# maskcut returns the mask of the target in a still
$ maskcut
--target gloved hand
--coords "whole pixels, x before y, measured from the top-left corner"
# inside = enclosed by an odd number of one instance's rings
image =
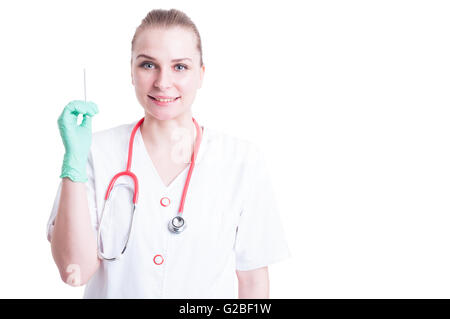
[[[58,125],[60,133],[65,149],[65,153],[62,168],[61,178],[67,177],[76,182],[87,182],[86,166],[92,140],[91,117],[98,113],[98,108],[96,104],[92,102],[86,102],[79,100],[74,100],[67,104],[64,109],[58,120]],[[79,114],[83,114],[83,121],[79,126],[77,123],[77,118]]]

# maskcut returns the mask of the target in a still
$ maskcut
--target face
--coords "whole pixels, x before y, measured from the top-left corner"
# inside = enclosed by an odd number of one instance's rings
[[[191,112],[191,106],[195,98],[197,90],[202,84],[205,66],[200,67],[200,54],[196,46],[196,38],[192,31],[181,28],[160,29],[152,28],[143,31],[136,37],[134,49],[132,53],[131,70],[132,83],[135,88],[136,96],[146,113],[160,120],[172,119]],[[155,100],[156,97],[172,99],[168,102]]]

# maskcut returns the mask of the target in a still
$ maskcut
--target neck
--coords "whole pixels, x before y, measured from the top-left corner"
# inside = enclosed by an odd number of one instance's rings
[[[192,112],[188,112],[176,118],[167,120],[160,120],[145,113],[145,119],[140,128],[142,137],[146,145],[149,145],[151,152],[162,153],[171,152],[174,146],[180,143],[187,143],[192,146],[196,137],[196,127],[192,120]]]

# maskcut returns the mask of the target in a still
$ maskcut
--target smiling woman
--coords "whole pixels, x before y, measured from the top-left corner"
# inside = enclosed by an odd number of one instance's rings
[[[238,293],[240,298],[269,298],[268,265],[285,258],[289,255],[264,159],[257,146],[251,143],[198,124],[192,115],[192,107],[197,91],[202,85],[205,70],[199,33],[192,21],[181,11],[173,9],[150,11],[136,31],[132,41],[131,60],[131,78],[137,98],[144,111],[144,117],[138,121],[96,133],[91,138],[90,121],[98,110],[95,104],[85,104],[81,101],[71,102],[60,117],[60,131],[66,150],[62,180],[48,225],[48,237],[52,244],[53,256],[64,281],[70,283],[67,265],[75,265],[79,270],[80,284],[87,284],[85,298],[235,298],[234,280],[238,280],[239,286]],[[79,128],[72,119],[79,114],[84,114],[85,121]],[[117,193],[115,186],[121,186],[125,191],[118,202]],[[128,158],[125,172],[124,157],[127,153]]]
[[[148,121],[144,122],[142,129],[144,139],[149,136],[149,142],[161,141],[168,138],[171,128],[160,123],[172,119],[177,119],[177,123],[192,132],[191,107],[195,98],[197,90],[201,87],[205,68],[203,64],[197,43],[197,38],[193,32],[185,27],[177,25],[169,27],[164,27],[160,24],[147,23],[145,28],[138,28],[137,33],[132,43],[131,75],[137,98],[144,109]],[[159,135],[155,135],[155,127],[162,128]]]

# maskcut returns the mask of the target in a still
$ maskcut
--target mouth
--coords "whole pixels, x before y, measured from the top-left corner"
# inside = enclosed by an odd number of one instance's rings
[[[172,104],[177,101],[177,100],[181,98],[181,96],[179,96],[175,98],[165,98],[165,99],[153,97],[154,96],[147,95],[152,101],[154,103],[161,106],[166,106]]]

